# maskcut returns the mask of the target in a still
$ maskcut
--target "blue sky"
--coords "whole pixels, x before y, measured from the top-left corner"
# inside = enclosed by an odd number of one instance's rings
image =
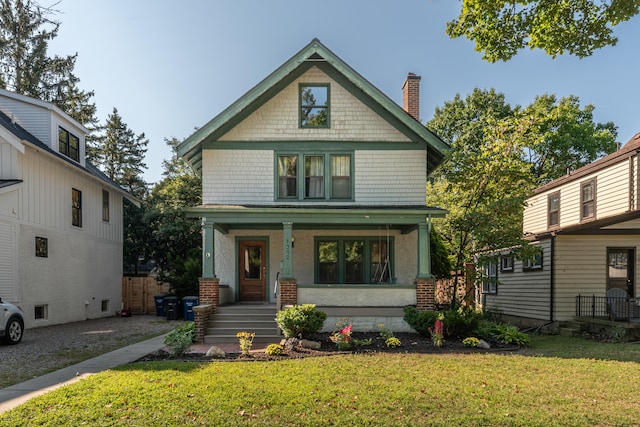
[[[640,16],[616,27],[619,44],[596,52],[592,57],[581,59],[566,56],[553,59],[538,51],[524,51],[509,62],[492,64],[483,61],[471,42],[464,39],[451,39],[444,33],[446,23],[457,16],[461,1],[445,0],[327,0],[320,2],[272,0],[63,0],[55,7],[63,13],[56,17],[62,22],[58,37],[50,43],[50,54],[78,54],[75,70],[83,90],[94,90],[99,119],[104,122],[115,106],[128,126],[137,134],[144,132],[149,140],[146,181],[155,182],[161,179],[162,162],[171,155],[163,139],[174,137],[183,140],[231,104],[316,37],[342,59],[396,102],[402,103],[401,88],[408,71],[421,75],[421,119],[424,124],[432,118],[436,106],[441,106],[458,94],[465,96],[475,88],[492,89],[504,93],[509,104],[529,105],[538,94],[578,95],[582,106],[593,103],[597,122],[614,122],[618,127],[618,142],[625,143],[640,131],[640,83],[637,71],[640,67]]]

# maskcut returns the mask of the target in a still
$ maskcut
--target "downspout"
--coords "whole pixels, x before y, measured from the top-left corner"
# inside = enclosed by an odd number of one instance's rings
[[[556,237],[554,232],[551,236],[550,249],[550,257],[551,261],[550,270],[550,304],[549,321],[552,322],[554,321],[554,315],[553,317],[554,309],[555,273],[555,241]]]

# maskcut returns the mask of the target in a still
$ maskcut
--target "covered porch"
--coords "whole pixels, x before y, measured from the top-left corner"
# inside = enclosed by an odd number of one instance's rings
[[[188,215],[203,218],[203,269],[200,281],[200,304],[207,307],[211,315],[219,305],[245,301],[249,298],[275,304],[278,310],[283,306],[312,303],[329,313],[328,325],[333,317],[350,317],[343,314],[367,313],[368,323],[376,321],[401,328],[402,307],[413,304],[425,310],[434,308],[434,281],[431,274],[430,235],[431,218],[444,217],[446,212],[440,209],[418,206],[377,207],[373,206],[268,206],[232,206],[207,205],[188,209]],[[248,280],[254,280],[257,290],[250,297],[245,291]],[[356,251],[357,255],[343,255]],[[233,274],[228,273],[233,265]]]

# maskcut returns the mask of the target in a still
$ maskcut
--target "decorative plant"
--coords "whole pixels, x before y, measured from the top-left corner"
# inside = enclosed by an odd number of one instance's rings
[[[520,331],[516,326],[508,324],[499,324],[495,326],[493,334],[496,340],[502,343],[507,344],[513,344],[519,346],[527,346],[530,342],[530,337],[525,333]]]
[[[281,345],[277,344],[271,344],[266,347],[265,352],[266,354],[271,355],[281,355],[284,349],[285,348]]]
[[[242,354],[248,355],[251,349],[253,341],[255,337],[255,333],[251,333],[243,331],[236,334],[236,335],[239,340],[239,343]]]
[[[319,310],[312,304],[302,304],[287,308],[278,312],[275,320],[286,338],[309,338],[318,332],[323,326],[327,314]]]
[[[187,322],[170,332],[164,339],[164,343],[170,347],[171,353],[175,356],[182,356],[191,345],[195,337],[195,326],[194,322]]]
[[[336,343],[338,350],[346,350],[351,348],[351,344],[352,338],[351,336],[352,332],[352,324],[349,323],[341,328],[331,336],[331,340]]]
[[[394,337],[394,332],[389,329],[384,327],[384,324],[381,323],[377,325],[380,330],[379,333],[381,338],[382,337],[385,341],[385,342],[390,338]]]
[[[431,339],[434,346],[438,348],[442,346],[444,341],[444,324],[440,318],[436,318],[435,324],[433,328],[428,328],[431,335]]]
[[[386,346],[389,348],[396,348],[401,346],[402,345],[400,340],[397,338],[393,336],[388,338],[385,341]]]
[[[469,347],[473,348],[478,347],[479,343],[480,345],[480,341],[478,338],[474,337],[468,337],[464,339],[463,340],[462,342],[465,347]]]

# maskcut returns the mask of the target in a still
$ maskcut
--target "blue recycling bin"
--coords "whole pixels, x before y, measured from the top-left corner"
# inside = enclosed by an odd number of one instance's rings
[[[159,294],[154,296],[156,311],[156,316],[160,316],[164,317],[165,316],[164,305],[164,298],[168,295],[166,294]]]
[[[184,320],[190,321],[194,321],[195,317],[193,307],[199,305],[199,298],[196,296],[187,296],[182,298],[183,304]]]

